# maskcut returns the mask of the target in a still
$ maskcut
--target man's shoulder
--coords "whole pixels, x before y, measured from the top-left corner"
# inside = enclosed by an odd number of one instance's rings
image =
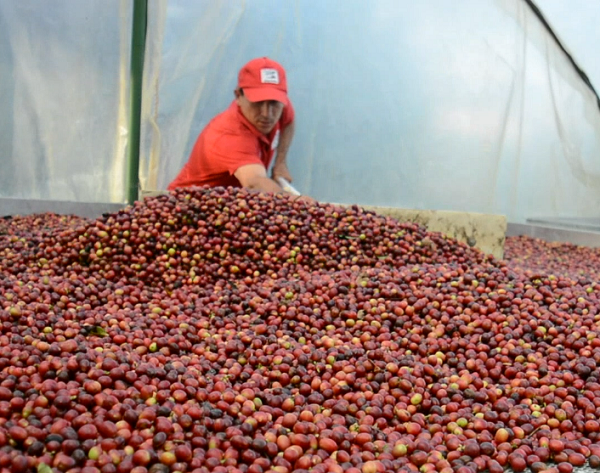
[[[237,109],[231,107],[226,110],[214,118],[207,126],[202,133],[203,151],[208,156],[230,154],[234,152],[252,153],[256,151],[258,142],[258,138],[243,124],[237,115]]]
[[[208,125],[205,130],[205,139],[209,142],[211,146],[217,146],[221,144],[231,144],[231,140],[242,142],[253,143],[257,141],[257,138],[240,119],[235,103],[227,109],[215,117]]]
[[[215,133],[241,134],[246,131],[239,117],[236,105],[234,101],[228,108],[213,118],[206,128],[206,130]]]

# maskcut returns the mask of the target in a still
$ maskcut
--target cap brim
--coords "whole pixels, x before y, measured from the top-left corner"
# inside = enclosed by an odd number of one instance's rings
[[[243,92],[247,99],[252,102],[259,102],[263,101],[274,100],[282,103],[285,105],[287,105],[289,101],[288,97],[286,93],[280,90],[270,87],[264,88],[243,88]]]

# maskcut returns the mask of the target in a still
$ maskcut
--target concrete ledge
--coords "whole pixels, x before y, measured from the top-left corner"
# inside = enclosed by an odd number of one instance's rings
[[[600,232],[600,218],[528,218],[526,222],[528,224],[545,227],[560,228],[569,230],[573,230],[595,232]]]
[[[81,217],[93,219],[99,218],[104,213],[111,213],[116,212],[125,207],[127,204],[113,203],[97,203],[58,201],[30,200],[5,198],[0,198],[0,216],[23,216],[48,212],[63,215],[75,215]]]
[[[565,242],[577,245],[591,247],[600,247],[600,232],[586,231],[575,229],[570,229],[563,227],[556,227],[545,225],[520,224],[508,223],[506,236],[517,236],[524,235],[550,242]]]
[[[503,258],[504,250],[504,244],[507,226],[506,216],[500,215],[450,211],[420,210],[404,209],[388,207],[377,207],[365,206],[364,208],[385,216],[389,216],[397,220],[417,223],[422,225],[430,231],[443,233],[457,240],[478,248],[482,251],[499,259]]]

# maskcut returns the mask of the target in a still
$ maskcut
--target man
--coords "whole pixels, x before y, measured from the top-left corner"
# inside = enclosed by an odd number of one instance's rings
[[[240,71],[238,77],[238,85],[234,92],[235,99],[227,110],[215,117],[199,135],[188,161],[173,182],[168,186],[169,190],[179,187],[198,186],[207,185],[211,187],[224,186],[244,187],[256,191],[280,193],[286,193],[274,179],[282,177],[291,183],[292,179],[286,164],[287,153],[294,134],[294,110],[287,94],[287,84],[285,72],[281,65],[270,59],[264,57],[251,60]],[[273,179],[268,177],[267,171],[276,150],[277,152],[272,174]]]

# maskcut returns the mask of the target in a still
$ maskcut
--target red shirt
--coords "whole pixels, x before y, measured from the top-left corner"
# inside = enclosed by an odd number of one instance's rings
[[[215,117],[204,129],[199,136],[188,160],[178,175],[168,187],[169,191],[179,187],[200,186],[207,185],[211,187],[224,186],[242,187],[234,174],[241,166],[252,164],[261,164],[268,168],[278,145],[280,130],[290,124],[294,118],[294,110],[290,102],[284,108],[280,121],[268,135],[264,135],[253,126],[243,115],[235,99],[228,109]]]

